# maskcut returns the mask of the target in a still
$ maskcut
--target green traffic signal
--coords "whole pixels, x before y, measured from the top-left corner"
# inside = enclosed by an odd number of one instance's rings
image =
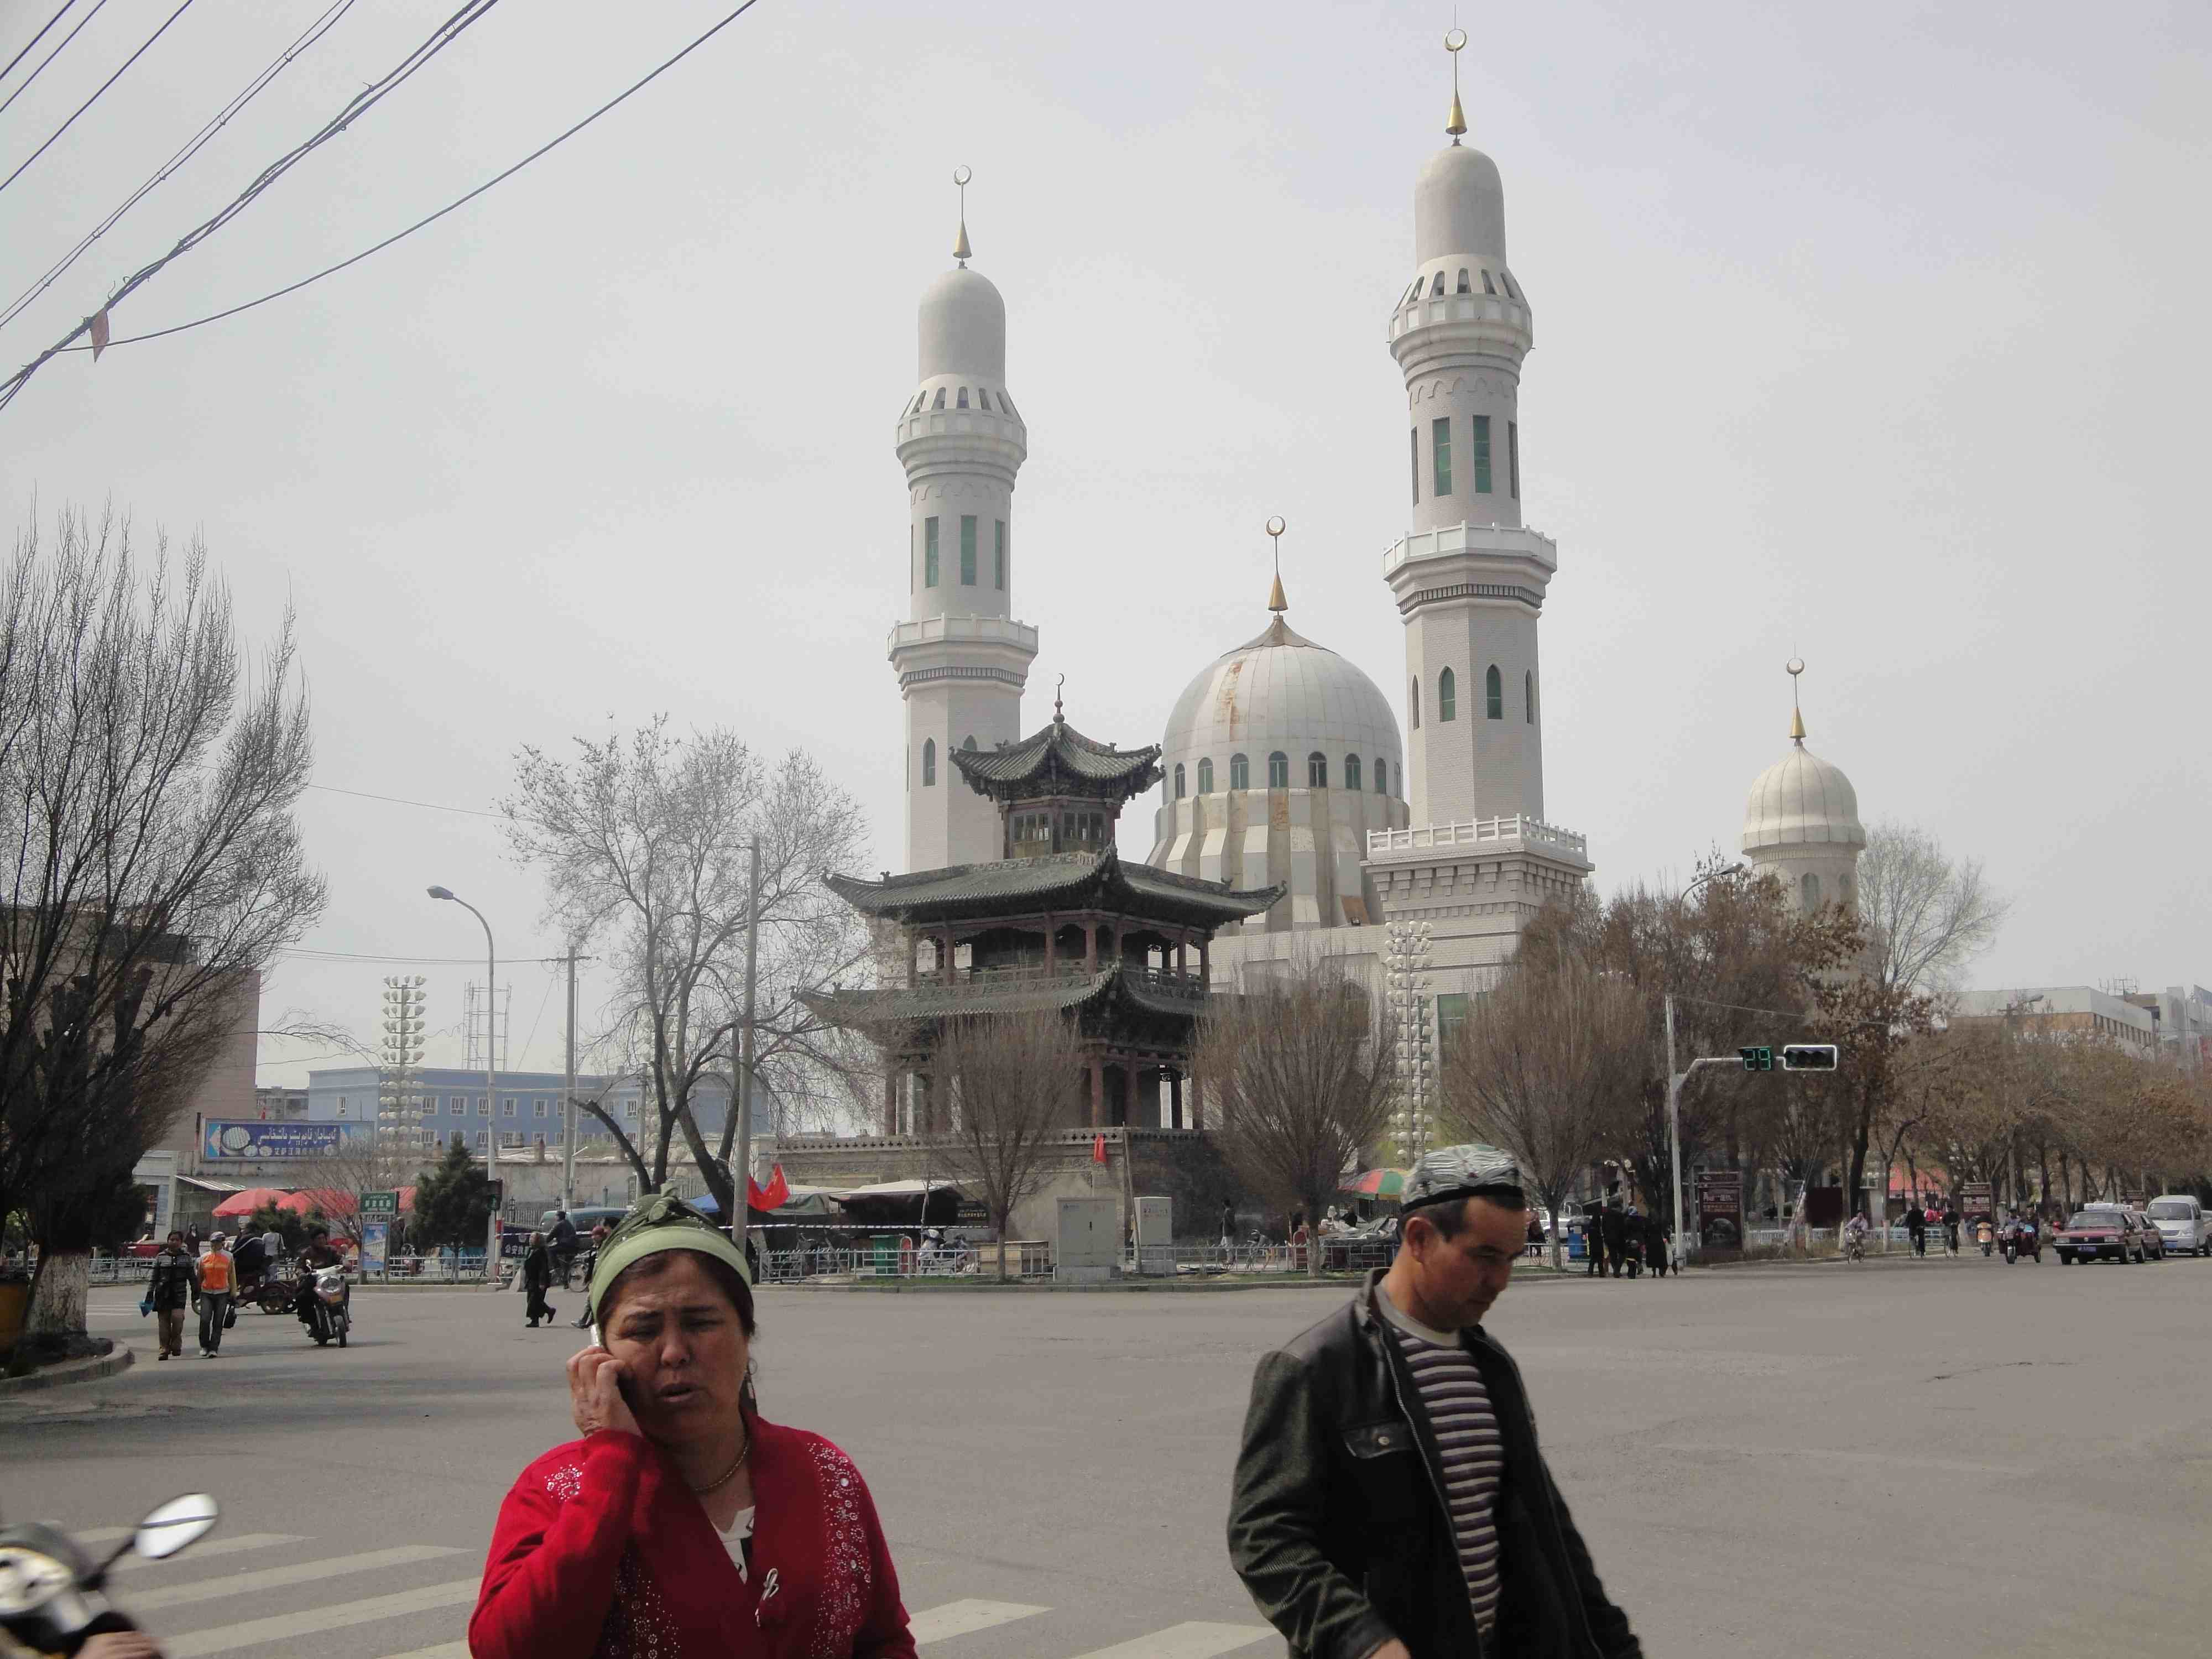
[[[1836,1044],[1800,1044],[1786,1046],[1783,1051],[1783,1063],[1784,1070],[1832,1072],[1838,1069],[1838,1052]]]
[[[1744,1071],[1771,1071],[1775,1063],[1771,1048],[1762,1046],[1745,1046],[1739,1050]]]

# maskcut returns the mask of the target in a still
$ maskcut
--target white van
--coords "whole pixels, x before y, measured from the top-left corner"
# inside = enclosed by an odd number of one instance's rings
[[[2161,1236],[2166,1254],[2194,1254],[2201,1256],[2212,1255],[2212,1222],[2196,1197],[2184,1194],[2168,1194],[2153,1199],[2146,1207],[2147,1215]]]

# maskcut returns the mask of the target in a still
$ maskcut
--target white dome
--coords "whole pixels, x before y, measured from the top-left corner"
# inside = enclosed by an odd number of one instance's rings
[[[1765,848],[1820,844],[1863,848],[1867,837],[1858,817],[1856,791],[1840,769],[1807,750],[1800,739],[1783,758],[1765,771],[1753,785],[1747,799],[1741,847],[1747,854]]]
[[[939,374],[972,374],[997,385],[1006,379],[1006,306],[996,287],[979,272],[963,266],[939,276],[922,294],[918,319],[920,378],[926,380]]]
[[[1389,701],[1368,675],[1337,653],[1296,634],[1279,617],[1262,635],[1217,659],[1192,680],[1175,704],[1164,732],[1162,763],[1171,782],[1177,764],[1186,766],[1188,788],[1196,793],[1199,762],[1212,760],[1214,791],[1230,789],[1232,756],[1247,756],[1250,788],[1267,788],[1269,755],[1279,751],[1288,757],[1292,788],[1307,787],[1309,756],[1318,751],[1328,760],[1329,786],[1346,788],[1346,757],[1358,757],[1361,791],[1372,793],[1377,761],[1388,764],[1387,796],[1402,799],[1404,791],[1401,735]]]
[[[1507,259],[1502,180],[1493,160],[1474,148],[1455,145],[1439,151],[1423,168],[1415,189],[1415,258],[1421,265],[1440,258],[1488,255],[1502,264]]]

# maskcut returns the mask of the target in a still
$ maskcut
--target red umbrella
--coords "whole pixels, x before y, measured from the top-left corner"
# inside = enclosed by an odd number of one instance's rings
[[[1401,1197],[1405,1182],[1412,1172],[1395,1169],[1376,1169],[1364,1172],[1340,1188],[1340,1191],[1382,1199],[1396,1199]]]
[[[291,1194],[279,1201],[278,1208],[303,1215],[313,1211],[331,1218],[350,1218],[357,1210],[357,1198],[349,1192],[325,1188],[303,1190]]]
[[[273,1204],[282,1206],[289,1195],[282,1189],[269,1188],[251,1188],[234,1194],[215,1207],[214,1217],[228,1218],[247,1216],[266,1205]]]

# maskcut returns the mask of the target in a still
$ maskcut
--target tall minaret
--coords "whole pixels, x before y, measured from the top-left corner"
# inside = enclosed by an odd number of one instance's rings
[[[948,757],[957,747],[988,748],[1020,738],[1020,698],[1037,645],[1036,629],[1012,619],[1011,592],[1014,562],[1011,497],[1026,450],[1024,426],[1006,390],[1006,306],[994,285],[967,265],[971,252],[964,222],[964,190],[970,171],[963,166],[953,175],[963,193],[960,227],[953,250],[956,265],[924,291],[919,311],[919,387],[908,396],[896,426],[896,453],[906,471],[909,491],[909,619],[894,628],[887,647],[906,708],[906,866],[909,871],[995,860],[1003,853],[997,808],[967,786]]]
[[[1413,825],[1543,815],[1542,686],[1538,659],[1538,617],[1557,561],[1553,541],[1522,526],[1522,473],[1516,396],[1522,362],[1534,343],[1527,294],[1507,263],[1502,184],[1494,161],[1460,141],[1467,129],[1456,77],[1464,32],[1455,28],[1445,39],[1455,67],[1449,145],[1423,168],[1414,198],[1417,274],[1400,296],[1389,325],[1389,344],[1406,380],[1411,531],[1387,552],[1384,569],[1406,626],[1408,798]]]

